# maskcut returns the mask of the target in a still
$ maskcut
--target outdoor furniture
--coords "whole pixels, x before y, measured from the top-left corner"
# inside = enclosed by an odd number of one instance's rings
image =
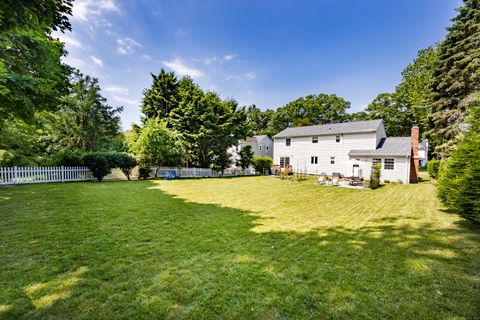
[[[177,178],[177,175],[175,170],[163,170],[162,173],[162,177],[166,180],[172,180]]]
[[[332,185],[337,186],[341,185],[339,183],[339,178],[340,180],[339,176],[332,176]]]
[[[326,174],[324,173],[323,173],[318,177],[317,182],[318,184],[323,185],[327,184],[328,182],[328,178]]]

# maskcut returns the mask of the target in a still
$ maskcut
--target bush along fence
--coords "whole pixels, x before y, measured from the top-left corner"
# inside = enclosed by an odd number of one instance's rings
[[[0,167],[0,185],[27,184],[35,183],[56,182],[79,181],[93,180],[93,177],[90,171],[87,167],[66,167],[62,166],[60,167]]]

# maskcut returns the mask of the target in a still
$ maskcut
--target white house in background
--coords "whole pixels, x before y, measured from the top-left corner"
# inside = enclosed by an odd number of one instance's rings
[[[418,174],[418,144],[419,130],[418,126],[412,127],[411,137],[386,137],[383,120],[373,120],[291,128],[287,128],[274,136],[274,163],[285,169],[290,164],[294,172],[301,172],[318,175],[322,173],[329,175],[333,173],[339,173],[344,176],[359,176],[369,179],[373,163],[382,163],[381,180],[399,181],[405,183],[416,182]]]
[[[424,140],[419,143],[418,151],[419,155],[420,167],[426,167],[428,164],[428,149],[429,145],[428,144],[428,140]]]
[[[232,164],[231,169],[237,169],[236,163],[240,158],[239,154],[241,149],[248,145],[250,145],[255,156],[268,156],[273,158],[273,141],[266,135],[256,135],[252,137],[248,137],[244,140],[240,140],[239,145],[237,146],[232,146],[228,151],[231,156]]]

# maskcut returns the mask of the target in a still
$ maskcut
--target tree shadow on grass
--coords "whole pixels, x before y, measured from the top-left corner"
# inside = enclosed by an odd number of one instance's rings
[[[76,318],[80,319],[103,318],[330,318],[473,318],[480,313],[479,234],[463,226],[439,229],[427,223],[414,227],[390,217],[372,221],[374,225],[355,229],[338,227],[320,228],[307,232],[255,232],[255,227],[269,222],[246,211],[215,205],[190,202],[151,188],[149,182],[118,185],[115,199],[102,199],[103,185],[90,184],[96,190],[87,204],[83,204],[74,196],[59,210],[22,218],[24,212],[13,212],[2,217],[16,230],[0,235],[3,268],[0,272],[0,318]]]

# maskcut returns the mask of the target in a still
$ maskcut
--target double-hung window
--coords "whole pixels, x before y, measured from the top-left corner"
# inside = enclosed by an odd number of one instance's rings
[[[312,143],[318,143],[318,136],[314,136],[313,138],[312,136]]]
[[[335,164],[335,158],[336,157],[332,156],[330,158],[330,164]]]
[[[290,158],[288,157],[280,157],[280,166],[281,168],[285,168],[289,166],[290,164]]]
[[[382,161],[380,160],[382,159],[376,158],[373,159],[373,164],[381,164]]]
[[[318,164],[318,156],[311,156],[311,164]]]
[[[338,143],[339,143],[341,138],[340,135],[337,135],[335,139],[337,144]]]
[[[394,170],[394,159],[384,159],[384,169],[387,170]]]
[[[286,146],[290,146],[291,144],[291,140],[292,139],[288,138],[286,140]]]

